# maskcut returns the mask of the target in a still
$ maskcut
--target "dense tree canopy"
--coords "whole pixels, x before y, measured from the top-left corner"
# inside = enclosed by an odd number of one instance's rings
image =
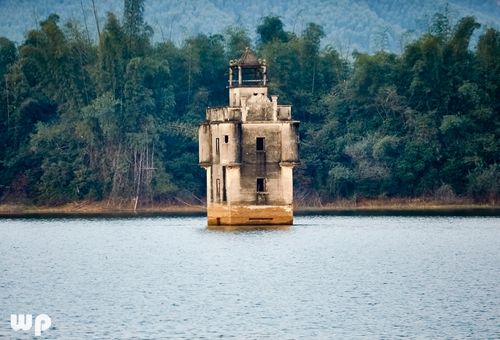
[[[0,194],[3,201],[26,201],[51,204],[86,199],[138,205],[153,202],[195,202],[204,200],[204,171],[197,166],[197,125],[203,120],[206,106],[223,105],[227,102],[227,68],[229,60],[238,57],[251,42],[247,31],[239,27],[230,27],[222,34],[196,35],[177,45],[169,41],[152,43],[151,30],[143,18],[143,0],[126,0],[123,21],[110,12],[95,45],[72,23],[61,25],[57,15],[51,15],[17,47],[6,38],[0,38],[0,141]],[[467,197],[482,201],[499,199],[500,191],[500,109],[499,105],[500,59],[500,33],[492,28],[485,30],[475,46],[471,46],[472,33],[480,26],[473,17],[465,17],[452,27],[444,14],[438,14],[424,35],[405,46],[403,53],[398,55],[381,50],[375,54],[357,53],[347,60],[332,46],[322,47],[321,41],[325,34],[321,26],[310,22],[300,34],[289,33],[279,17],[264,17],[257,29],[256,51],[269,63],[270,92],[280,95],[280,101],[292,104],[294,118],[301,120],[301,166],[295,172],[296,196],[298,203],[309,204],[342,198],[377,197],[431,197],[441,199]]]

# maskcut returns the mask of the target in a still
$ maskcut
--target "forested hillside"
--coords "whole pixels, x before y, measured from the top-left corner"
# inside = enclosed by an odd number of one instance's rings
[[[109,13],[101,24],[99,37],[95,42],[82,27],[62,22],[56,14],[48,16],[17,46],[7,38],[0,38],[0,143],[0,195],[4,202],[28,202],[54,204],[77,200],[121,202],[143,205],[153,202],[198,202],[205,199],[205,171],[197,166],[197,125],[203,120],[206,107],[227,103],[227,68],[229,59],[237,58],[248,45],[269,63],[270,93],[280,94],[280,102],[293,104],[293,117],[301,121],[301,156],[303,165],[295,171],[295,192],[297,203],[311,204],[343,198],[428,197],[443,199],[466,197],[481,201],[496,201],[500,192],[500,93],[500,32],[493,28],[484,29],[473,46],[470,37],[482,27],[474,17],[464,17],[455,22],[444,12],[433,15],[424,33],[406,44],[401,55],[380,50],[372,54],[358,52],[347,58],[337,49],[321,43],[326,34],[321,24],[308,23],[300,33],[273,16],[263,18],[253,30],[256,41],[242,28],[233,28],[213,35],[197,34],[179,43],[152,40],[153,32],[144,19],[144,1],[126,0],[123,13]]]
[[[486,27],[500,28],[500,6],[497,0],[413,0],[406,1],[394,0],[273,0],[269,1],[221,0],[148,0],[145,4],[145,18],[154,31],[153,41],[171,40],[180,45],[184,39],[200,33],[209,34],[222,33],[227,26],[236,26],[246,28],[251,38],[256,38],[255,28],[264,16],[279,16],[289,31],[298,34],[303,31],[308,22],[314,22],[322,26],[325,33],[322,45],[333,45],[345,56],[355,50],[372,53],[383,47],[387,51],[401,53],[403,45],[419,36],[425,32],[435,12],[446,12],[453,22],[464,16],[473,16]],[[123,10],[122,0],[46,0],[42,1],[24,0],[0,0],[0,36],[8,36],[11,40],[21,43],[26,32],[37,27],[39,22],[52,13],[57,13],[63,22],[73,19],[94,41],[97,36],[97,24],[103,25],[108,11],[120,14]]]

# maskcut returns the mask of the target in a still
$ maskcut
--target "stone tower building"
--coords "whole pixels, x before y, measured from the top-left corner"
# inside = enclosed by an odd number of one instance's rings
[[[258,59],[248,47],[239,60],[230,60],[229,75],[229,107],[208,108],[206,112],[206,120],[199,128],[199,164],[206,169],[207,179],[207,212],[209,225],[252,225],[293,224],[293,167],[299,163],[299,154],[298,149],[299,139],[298,132],[299,122],[291,120],[291,105],[278,105],[278,96],[268,96],[266,60]]]

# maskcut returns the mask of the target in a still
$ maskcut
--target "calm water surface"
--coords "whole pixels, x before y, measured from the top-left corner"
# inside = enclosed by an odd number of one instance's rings
[[[287,229],[241,232],[206,231],[204,218],[62,219],[0,219],[0,338],[31,338],[35,332],[13,332],[10,328],[10,313],[48,314],[52,319],[52,328],[41,335],[50,339],[119,338],[212,338],[221,337],[287,339],[312,338],[398,337],[500,338],[500,217],[367,217],[309,216],[296,218],[296,225]]]

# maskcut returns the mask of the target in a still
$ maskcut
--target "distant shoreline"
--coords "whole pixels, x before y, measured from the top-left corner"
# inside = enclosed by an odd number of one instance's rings
[[[456,215],[465,216],[469,215],[490,216],[500,216],[500,203],[476,203],[464,201],[452,202],[421,199],[371,199],[359,201],[349,200],[338,201],[322,205],[300,206],[294,207],[295,215],[331,214],[338,215],[399,215]],[[174,205],[170,204],[141,207],[134,211],[131,207],[115,205],[110,205],[105,202],[90,202],[84,201],[55,206],[42,206],[19,204],[0,204],[0,218],[18,217],[57,216],[66,217],[119,216],[144,216],[153,215],[176,216],[203,216],[206,212],[205,205]]]

